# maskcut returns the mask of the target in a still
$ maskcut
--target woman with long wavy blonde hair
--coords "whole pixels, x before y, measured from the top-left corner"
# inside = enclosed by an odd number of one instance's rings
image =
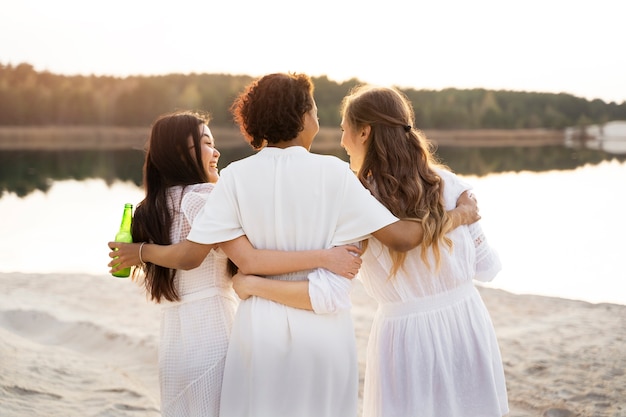
[[[398,218],[413,218],[422,224],[423,238],[421,245],[408,252],[394,252],[372,237],[367,241],[360,275],[366,289],[379,305],[371,330],[367,354],[363,410],[363,417],[418,416],[441,417],[482,416],[502,416],[509,412],[503,368],[495,333],[488,313],[473,283],[474,279],[488,281],[502,269],[497,253],[491,249],[478,223],[454,228],[447,210],[454,208],[457,198],[471,187],[436,160],[424,133],[416,129],[412,104],[402,92],[394,88],[359,86],[344,98],[342,105],[342,145],[349,155],[351,168],[365,187]]]

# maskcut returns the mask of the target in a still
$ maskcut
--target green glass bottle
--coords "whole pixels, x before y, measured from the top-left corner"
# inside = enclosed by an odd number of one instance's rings
[[[126,203],[124,208],[122,220],[119,230],[115,237],[115,241],[118,242],[133,243],[131,232],[132,218],[132,211],[133,205],[129,203]],[[113,276],[123,278],[130,276],[131,269],[132,268],[128,267],[114,273],[112,273]]]

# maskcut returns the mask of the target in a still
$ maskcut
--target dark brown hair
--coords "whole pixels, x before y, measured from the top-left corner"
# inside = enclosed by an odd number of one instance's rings
[[[159,116],[153,124],[143,167],[143,179],[145,198],[136,206],[132,227],[132,234],[134,242],[147,242],[159,244],[171,244],[170,233],[172,218],[167,202],[168,188],[174,186],[185,186],[210,181],[202,163],[199,126],[209,122],[209,116],[187,111],[179,111]],[[179,299],[174,283],[176,270],[149,263],[144,266],[144,285],[152,300],[159,302],[163,299],[174,301]],[[195,154],[191,155],[188,142],[190,135],[193,139]],[[135,269],[134,279],[138,277],[138,270]]]
[[[303,116],[314,107],[313,94],[314,87],[310,78],[303,74],[294,74],[276,73],[264,76],[252,82],[235,100],[231,107],[232,114],[242,133],[254,149],[261,149],[266,143],[277,143],[294,139],[304,128]]]
[[[357,86],[342,101],[342,115],[346,123],[353,128],[372,127],[367,141],[367,148],[362,167],[357,174],[363,185],[368,188],[377,199],[399,218],[413,218],[420,219],[424,230],[424,236],[422,244],[422,259],[428,264],[426,253],[427,248],[432,246],[438,266],[440,257],[438,244],[441,239],[450,247],[452,241],[444,235],[451,229],[451,221],[444,207],[441,179],[433,168],[444,166],[435,159],[430,143],[422,132],[414,128],[415,121],[412,104],[402,92],[393,88],[366,86]],[[396,273],[404,261],[406,254],[392,252],[394,266],[391,275]]]

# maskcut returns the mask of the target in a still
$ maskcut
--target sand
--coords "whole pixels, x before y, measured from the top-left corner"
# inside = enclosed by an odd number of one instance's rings
[[[1,273],[0,278],[0,417],[52,417],[159,416],[159,402],[157,363],[159,309],[147,301],[139,288],[131,281],[108,276],[48,274]],[[490,288],[479,288],[491,314],[500,344],[506,375],[512,417],[540,416],[553,417],[586,416],[626,417],[626,305],[597,304],[538,296],[518,295]],[[364,367],[363,359],[371,322],[376,303],[366,295],[358,282],[353,293],[353,312],[358,343],[362,379]]]

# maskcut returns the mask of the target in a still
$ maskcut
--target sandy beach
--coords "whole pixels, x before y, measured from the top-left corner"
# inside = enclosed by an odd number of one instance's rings
[[[81,275],[0,273],[0,416],[5,417],[78,417],[159,416],[159,404],[157,364],[159,309],[147,301],[138,286],[126,279],[116,279],[106,275]],[[531,295],[516,295],[497,289],[479,288],[491,314],[500,344],[506,375],[512,417],[542,416],[551,417],[587,416],[626,417],[626,305],[597,304]],[[353,312],[358,344],[362,380],[364,368],[363,360],[371,321],[376,305],[357,281],[353,293]]]

